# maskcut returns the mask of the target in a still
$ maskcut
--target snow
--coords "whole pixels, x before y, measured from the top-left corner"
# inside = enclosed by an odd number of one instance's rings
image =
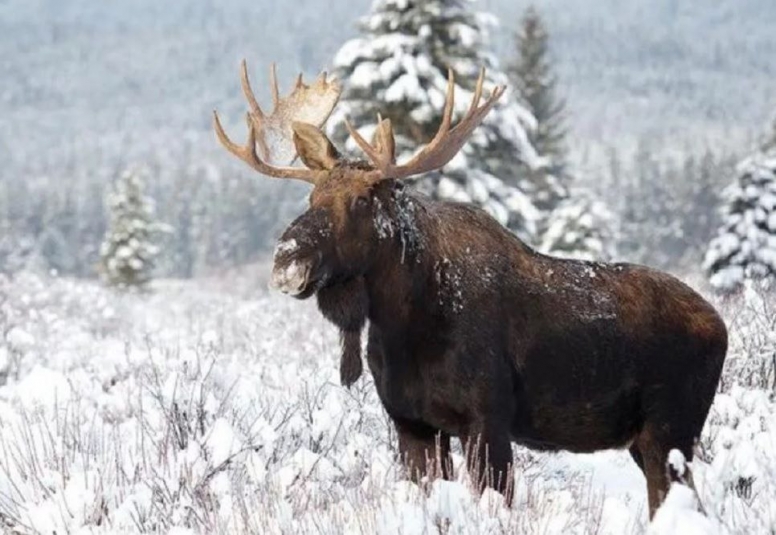
[[[454,480],[426,482],[423,490],[406,480],[396,460],[396,438],[367,373],[349,390],[340,387],[338,330],[324,322],[313,304],[259,291],[247,295],[211,289],[215,281],[157,281],[149,294],[118,294],[91,283],[21,274],[12,282],[0,278],[4,318],[28,342],[0,391],[0,513],[29,532],[158,533],[437,533],[442,525],[450,533],[596,533],[617,535],[646,528],[646,491],[643,477],[625,450],[582,455],[537,453],[516,447],[516,504],[508,509],[497,492],[473,493],[459,448],[454,451]],[[692,467],[699,498],[688,488],[675,484],[649,533],[769,533],[776,525],[776,417],[770,365],[776,342],[773,301],[752,286],[743,301],[722,309],[731,326],[731,351],[722,388],[712,408]],[[218,289],[239,287],[232,279],[217,282]],[[449,282],[455,285],[454,266],[447,266]]]
[[[677,475],[681,477],[685,475],[686,469],[686,458],[678,449],[674,449],[669,452],[668,460],[668,464]]]
[[[613,260],[616,256],[616,236],[614,231],[615,225],[614,216],[603,203],[584,190],[578,190],[573,192],[555,208],[548,218],[547,227],[543,235],[539,249],[543,252],[558,256],[586,260]]]
[[[4,376],[8,373],[11,365],[11,360],[8,349],[6,347],[0,346],[0,379],[4,380]]]
[[[410,74],[404,74],[394,81],[386,90],[384,94],[385,101],[394,103],[404,100],[411,100],[416,95],[422,91],[418,79]]]
[[[369,88],[375,81],[380,79],[381,76],[379,66],[372,62],[361,62],[356,67],[348,78],[348,82],[352,87],[363,88]]]
[[[207,434],[206,443],[205,447],[209,453],[209,460],[214,466],[218,466],[225,462],[235,454],[240,451],[242,447],[242,443],[236,435],[231,425],[223,416],[215,421]]]
[[[351,39],[343,44],[335,55],[333,62],[334,66],[345,66],[355,63],[356,59],[360,57],[361,51],[364,45],[363,41],[359,39]]]
[[[297,249],[299,245],[295,239],[291,239],[289,240],[282,240],[278,242],[276,246],[274,255],[276,257],[281,254],[291,253]]]
[[[34,346],[35,342],[34,337],[19,327],[12,327],[7,333],[5,337],[10,349],[19,352],[26,352]]]
[[[722,532],[720,525],[698,511],[698,501],[695,493],[692,489],[680,484],[674,484],[670,490],[663,506],[658,511],[648,530],[648,535],[672,535],[676,534],[687,535],[716,535]]]

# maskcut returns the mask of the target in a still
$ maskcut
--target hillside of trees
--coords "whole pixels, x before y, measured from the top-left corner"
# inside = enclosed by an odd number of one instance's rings
[[[157,217],[172,228],[156,267],[161,275],[189,276],[256,259],[269,251],[276,235],[304,204],[304,187],[259,179],[228,157],[215,142],[210,126],[210,111],[218,107],[230,128],[241,128],[244,105],[239,90],[238,61],[245,56],[255,73],[265,72],[271,61],[278,61],[282,86],[300,70],[312,77],[320,68],[331,68],[338,48],[358,34],[357,19],[369,12],[370,1],[301,0],[291,3],[184,1],[105,4],[81,0],[0,1],[0,78],[0,160],[0,271],[26,267],[94,277],[107,221],[105,194],[125,169],[141,162],[148,170],[147,193],[155,200]],[[579,184],[589,189],[618,216],[619,257],[675,268],[700,265],[705,244],[713,232],[721,188],[733,178],[732,165],[755,146],[775,110],[776,40],[768,21],[776,19],[776,4],[763,0],[739,0],[638,2],[541,0],[535,4],[549,26],[559,96],[567,100],[568,151]],[[491,12],[493,52],[505,66],[514,52],[513,37],[527,3],[487,0],[471,4],[473,9]],[[267,84],[255,84],[260,100],[268,97]],[[689,177],[704,176],[702,185]]]

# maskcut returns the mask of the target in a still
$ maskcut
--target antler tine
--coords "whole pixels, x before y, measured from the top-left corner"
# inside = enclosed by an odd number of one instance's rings
[[[506,90],[506,86],[497,86],[492,91],[486,102],[481,106],[472,109],[467,115],[469,122],[474,122],[475,125],[482,121],[493,106],[503,94]],[[463,122],[454,127],[452,133],[463,124]],[[473,129],[472,127],[469,131],[470,133]]]
[[[454,75],[452,69],[448,69],[448,80],[445,103],[442,120],[437,132],[429,145],[433,145],[439,141],[450,129],[454,107]]]
[[[383,119],[381,115],[378,112],[378,125],[377,129],[379,144],[379,152],[383,155],[384,167],[395,165],[395,142],[390,119]]]
[[[480,101],[482,93],[484,81],[485,69],[486,68],[482,67],[476,85],[474,94],[471,103],[470,107],[466,115],[473,113]]]
[[[403,178],[424,173],[444,166],[456,155],[466,142],[471,133],[481,122],[502,95],[506,87],[500,86],[495,88],[485,103],[480,105],[485,72],[483,68],[478,79],[470,107],[464,117],[451,129],[450,124],[453,106],[454,79],[451,71],[448,76],[448,94],[441,124],[437,133],[429,144],[407,162],[391,169],[391,175],[384,178]]]
[[[245,97],[248,102],[255,121],[260,121],[264,118],[264,114],[259,105],[250,84],[247,68],[247,63],[244,58],[241,63],[241,86]]]
[[[245,114],[248,127],[248,137],[246,145],[242,146],[233,142],[225,132],[216,111],[213,114],[215,130],[220,143],[231,153],[260,173],[275,178],[289,178],[301,180],[315,185],[320,177],[321,172],[301,168],[287,167],[278,167],[267,164],[259,158],[256,152],[256,126],[250,113]]]
[[[273,62],[270,69],[270,83],[272,95],[273,103],[273,107],[276,108],[280,101],[279,88],[277,78],[276,68],[276,64]]]
[[[294,162],[297,156],[297,147],[294,140],[294,123],[303,123],[319,128],[325,123],[340,96],[341,86],[335,81],[327,82],[324,77],[311,86],[304,84],[301,73],[297,78],[295,85],[288,95],[281,97],[277,78],[276,65],[272,64],[270,70],[270,88],[273,101],[272,113],[265,113],[259,105],[250,83],[247,66],[247,62],[243,60],[241,64],[241,88],[249,106],[247,117],[249,132],[248,141],[245,146],[238,145],[229,139],[225,132],[218,116],[214,110],[214,128],[220,142],[228,151],[242,160],[259,172],[271,177],[297,179],[315,184],[327,173],[322,170],[297,167],[284,167]]]
[[[483,89],[485,70],[481,69],[469,109],[461,121],[451,128],[454,105],[454,72],[449,68],[446,98],[440,125],[432,140],[407,163],[396,166],[395,161],[392,131],[389,137],[390,121],[383,121],[379,114],[374,146],[368,143],[346,119],[346,127],[351,136],[372,162],[376,169],[369,174],[367,181],[374,182],[390,178],[398,179],[427,172],[444,166],[455,156],[465,143],[471,133],[480,123],[502,95],[505,90],[505,86],[497,86],[483,105],[479,105]]]
[[[361,149],[376,166],[380,160],[377,150],[368,142],[361,135],[353,126],[348,119],[345,119],[345,125],[350,135]]]

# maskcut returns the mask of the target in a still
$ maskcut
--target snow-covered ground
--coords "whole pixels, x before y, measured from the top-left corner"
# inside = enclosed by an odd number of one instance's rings
[[[367,373],[350,391],[339,385],[337,332],[320,317],[313,301],[303,303],[231,283],[158,281],[149,295],[121,295],[92,283],[23,274],[0,280],[0,528],[9,533],[381,533],[390,534],[581,533],[776,533],[776,406],[774,392],[776,306],[752,292],[722,307],[731,326],[732,347],[721,388],[700,443],[693,471],[705,517],[696,512],[697,497],[685,487],[675,487],[652,527],[647,527],[645,481],[626,452],[603,452],[595,455],[539,454],[516,448],[517,497],[511,510],[502,506],[500,495],[487,491],[481,498],[470,491],[459,455],[456,482],[437,481],[422,489],[404,480],[395,458],[395,439]]]

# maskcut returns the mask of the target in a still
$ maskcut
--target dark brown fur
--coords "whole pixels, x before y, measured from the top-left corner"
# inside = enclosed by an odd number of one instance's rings
[[[388,180],[370,188],[358,180],[364,165],[341,162],[312,193],[310,210],[290,225],[281,240],[303,244],[276,257],[276,270],[296,261],[310,267],[301,299],[318,292],[320,310],[349,337],[369,319],[367,360],[380,400],[397,427],[400,450],[414,477],[430,471],[448,477],[450,437],[459,437],[468,448],[470,467],[501,491],[507,490],[514,442],[536,449],[587,452],[610,448],[628,448],[647,477],[650,511],[653,515],[668,489],[666,461],[670,449],[678,448],[689,461],[713,399],[727,349],[727,329],[713,307],[678,279],[650,268],[627,264],[607,264],[556,259],[534,252],[481,210],[464,204],[435,201],[407,192],[401,183]],[[358,370],[345,362],[355,362],[350,341],[345,346],[343,383],[352,381]]]
[[[363,277],[356,277],[348,281],[324,287],[317,292],[318,305],[325,317],[340,329],[342,352],[340,367],[340,378],[343,385],[349,388],[361,375],[363,371],[363,365],[361,355],[361,333],[366,322],[368,306]]]

